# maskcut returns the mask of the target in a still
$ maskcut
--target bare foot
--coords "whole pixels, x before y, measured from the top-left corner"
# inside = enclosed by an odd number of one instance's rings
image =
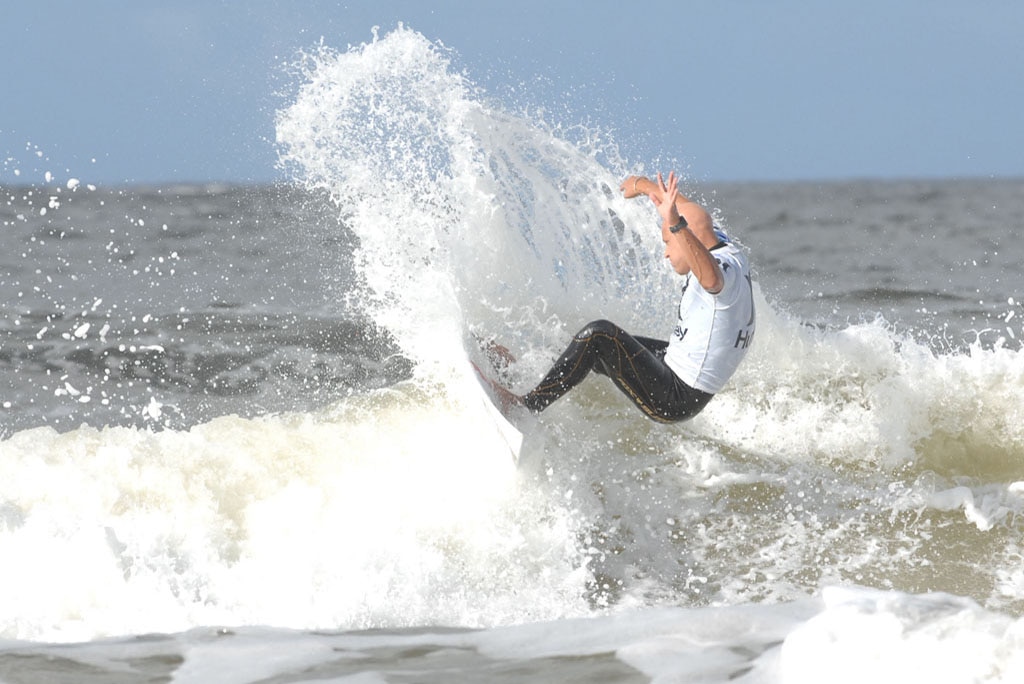
[[[494,400],[503,416],[508,418],[513,411],[524,407],[523,399],[498,383],[485,375],[474,362],[473,367],[481,381],[483,382]]]
[[[499,409],[504,417],[508,418],[513,411],[525,408],[522,397],[513,393],[495,382],[490,382],[495,395],[498,399],[499,405]]]
[[[485,352],[488,358],[495,367],[499,369],[505,369],[516,361],[515,356],[504,346],[495,342],[491,342],[486,347]]]
[[[491,366],[500,374],[507,372],[510,366],[515,363],[516,359],[509,349],[493,340],[485,340],[478,336],[474,335],[477,345],[483,352]]]

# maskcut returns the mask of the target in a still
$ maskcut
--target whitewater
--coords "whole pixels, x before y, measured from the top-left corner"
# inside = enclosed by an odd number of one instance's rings
[[[737,682],[1015,682],[1024,679],[1024,521],[1024,370],[1016,235],[1024,217],[1023,183],[1012,179],[769,184],[688,183],[688,188],[748,250],[757,275],[758,337],[735,378],[696,420],[672,427],[648,422],[603,378],[590,379],[531,425],[516,463],[482,404],[465,356],[477,339],[494,340],[516,354],[507,380],[519,390],[537,381],[581,324],[605,317],[638,334],[666,338],[680,284],[665,260],[651,203],[623,200],[616,188],[627,174],[658,172],[621,156],[612,132],[550,120],[543,112],[499,102],[453,66],[457,54],[403,27],[344,51],[317,45],[293,66],[294,87],[276,115],[277,147],[288,183],[265,187],[102,188],[48,171],[26,186],[29,162],[7,159],[0,177],[4,250],[0,420],[0,681],[237,682],[578,681]]]

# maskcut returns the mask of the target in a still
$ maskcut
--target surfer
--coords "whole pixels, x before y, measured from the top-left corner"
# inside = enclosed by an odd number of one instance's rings
[[[734,373],[752,341],[755,329],[755,316],[750,268],[745,253],[714,225],[706,209],[679,193],[677,175],[670,171],[667,182],[659,172],[656,180],[630,175],[619,187],[626,199],[646,195],[657,206],[666,256],[675,272],[684,277],[676,325],[668,341],[632,335],[608,320],[592,321],[579,331],[545,377],[527,394],[520,396],[496,385],[506,412],[518,405],[538,414],[581,382],[592,371],[607,376],[649,419],[669,423],[687,420],[698,414]]]

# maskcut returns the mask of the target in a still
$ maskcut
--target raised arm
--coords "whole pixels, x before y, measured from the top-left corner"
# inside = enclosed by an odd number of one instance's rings
[[[708,249],[714,247],[719,241],[713,230],[713,222],[707,211],[699,204],[679,193],[678,188],[674,204],[679,215],[685,218],[690,229]],[[660,193],[659,182],[642,176],[628,176],[619,187],[625,199],[630,199],[641,195],[647,196],[657,203],[652,193]]]
[[[625,198],[632,198],[645,193],[657,207],[662,220],[663,239],[678,241],[682,247],[691,271],[706,291],[713,294],[719,293],[724,285],[724,276],[717,261],[708,251],[720,241],[714,232],[712,219],[706,210],[695,202],[678,193],[678,177],[671,171],[667,183],[659,172],[656,182],[644,177],[630,176],[620,186]],[[679,224],[681,216],[685,221],[686,226],[673,233],[671,229]]]

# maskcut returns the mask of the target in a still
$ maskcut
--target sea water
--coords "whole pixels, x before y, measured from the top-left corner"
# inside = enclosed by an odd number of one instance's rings
[[[750,252],[757,278],[758,329],[750,354],[727,389],[690,423],[668,427],[647,421],[602,378],[590,379],[531,425],[516,464],[478,400],[464,361],[466,345],[494,339],[517,355],[506,381],[528,389],[586,321],[606,317],[641,335],[668,336],[680,282],[663,259],[656,214],[646,200],[623,201],[616,186],[628,173],[655,173],[620,157],[609,132],[564,126],[495,102],[451,66],[452,54],[411,30],[402,29],[344,52],[318,47],[296,65],[295,88],[277,115],[278,149],[290,182],[264,187],[202,186],[103,188],[55,167],[35,147],[4,162],[0,203],[4,300],[0,331],[0,680],[89,682],[814,681],[1015,682],[1024,677],[1024,576],[1020,515],[1024,507],[1024,447],[1018,229],[1024,221],[1024,181],[1007,179],[715,184],[688,179],[686,186]]]

